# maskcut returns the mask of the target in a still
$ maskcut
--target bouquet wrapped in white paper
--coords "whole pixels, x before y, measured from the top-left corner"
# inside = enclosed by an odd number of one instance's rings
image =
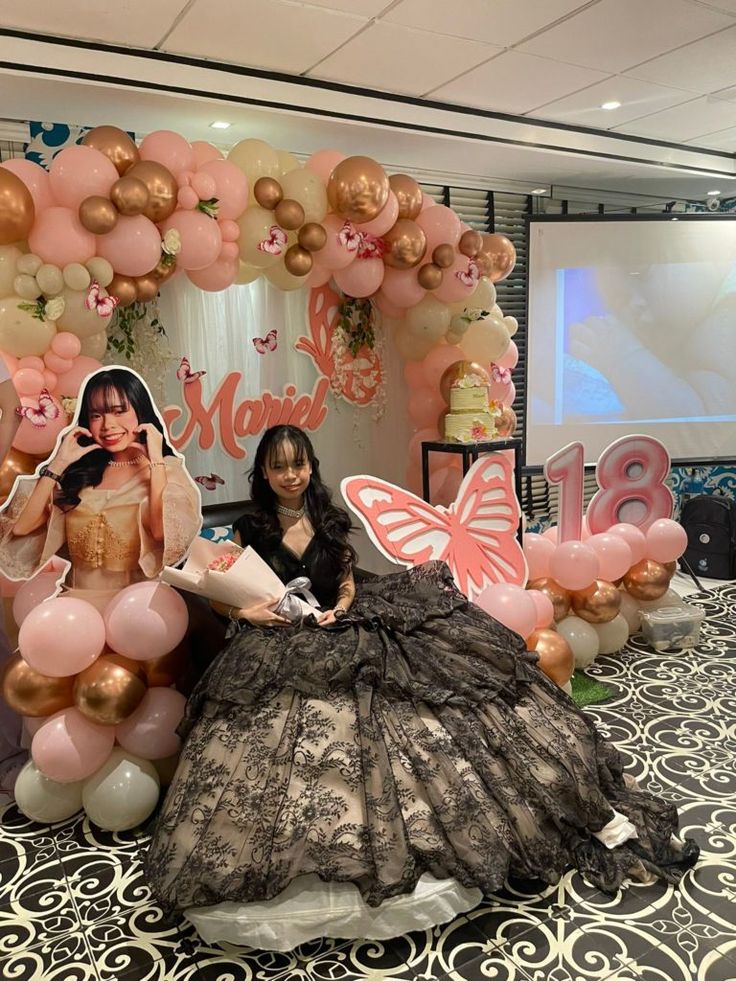
[[[176,587],[234,607],[250,607],[271,599],[276,601],[275,612],[293,622],[314,613],[319,604],[310,591],[311,584],[309,578],[301,577],[284,584],[265,561],[250,546],[242,548],[233,542],[215,543],[201,537],[196,537],[183,568],[165,567],[160,575],[162,580]]]

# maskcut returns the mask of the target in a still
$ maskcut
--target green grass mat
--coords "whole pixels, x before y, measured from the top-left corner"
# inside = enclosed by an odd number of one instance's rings
[[[602,703],[612,698],[613,692],[609,686],[588,676],[584,672],[577,670],[572,677],[572,698],[579,707]]]

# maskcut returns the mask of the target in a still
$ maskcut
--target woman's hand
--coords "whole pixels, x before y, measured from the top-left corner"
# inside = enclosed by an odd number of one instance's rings
[[[163,434],[153,423],[142,423],[134,431],[140,438],[134,445],[140,448],[148,458],[151,463],[158,463],[163,461]]]
[[[94,441],[91,432],[86,428],[77,426],[68,432],[62,440],[58,450],[53,459],[48,465],[51,470],[61,476],[68,467],[91,452],[100,448],[98,444]],[[80,437],[92,440],[90,445],[82,446],[79,441]]]
[[[318,613],[316,616],[317,623],[321,626],[327,626],[333,623],[336,623],[338,618],[335,615],[335,609],[331,609]]]
[[[261,627],[275,627],[290,626],[292,622],[281,616],[275,612],[273,608],[279,600],[271,598],[260,604],[247,608],[240,609],[238,612],[238,619],[245,619],[254,626]]]

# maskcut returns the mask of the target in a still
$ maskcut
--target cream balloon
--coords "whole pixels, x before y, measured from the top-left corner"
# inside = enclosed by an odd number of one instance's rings
[[[37,255],[33,253],[24,253],[18,260],[16,269],[19,274],[25,274],[31,276],[35,276],[38,270],[43,263],[42,259]]]
[[[471,323],[460,344],[468,359],[482,364],[486,364],[497,361],[507,351],[510,341],[510,337],[502,321],[495,317],[489,316]]]
[[[15,294],[27,301],[35,301],[39,296],[41,291],[34,275],[20,273],[14,277],[13,286]]]
[[[620,613],[610,621],[592,625],[597,633],[599,641],[599,655],[609,655],[621,650],[627,642],[629,634],[628,620]]]
[[[433,295],[429,294],[417,304],[407,311],[405,319],[406,330],[411,334],[421,338],[431,339],[435,343],[446,334],[450,326],[451,315],[447,305],[438,300]]]
[[[272,285],[276,286],[279,290],[290,291],[298,289],[305,285],[306,276],[297,277],[287,271],[282,261],[277,264],[265,270],[265,276]]]
[[[52,298],[61,294],[64,288],[64,280],[62,272],[58,266],[44,263],[38,270],[35,277],[39,288],[46,298]]]
[[[508,315],[503,317],[503,323],[507,330],[510,338],[512,338],[518,331],[518,320],[512,316]]]
[[[83,781],[62,783],[46,778],[30,759],[18,774],[14,789],[15,800],[18,808],[24,815],[34,821],[44,824],[50,824],[68,819],[82,809],[82,797]]]
[[[288,246],[284,244],[281,255],[276,255],[258,248],[259,244],[269,239],[272,227],[277,226],[272,212],[257,205],[247,208],[238,221],[240,229],[239,247],[241,260],[247,264],[263,269],[277,264]]]
[[[421,361],[437,343],[436,338],[411,333],[403,322],[399,322],[400,324],[392,334],[396,350],[402,359],[410,361],[414,360]]]
[[[70,263],[63,268],[62,273],[65,285],[70,289],[79,291],[88,290],[91,282],[91,275],[86,266],[79,263]]]
[[[17,263],[23,254],[17,246],[13,245],[0,246],[0,298],[14,294],[13,285],[13,281],[17,273]]]
[[[86,267],[92,279],[98,282],[100,286],[107,288],[111,282],[114,276],[114,271],[113,267],[109,261],[101,257],[94,257],[86,262]]]
[[[39,320],[33,317],[29,311],[21,309],[19,305],[28,302],[15,295],[0,299],[0,350],[15,357],[36,356],[40,357],[47,351],[56,332],[56,328],[52,322]]]
[[[99,360],[106,354],[108,339],[105,330],[80,338],[81,344],[80,355]]]
[[[240,260],[239,269],[235,280],[235,284],[240,285],[247,285],[257,280],[264,270],[250,265]]]
[[[255,183],[260,177],[267,176],[277,179],[281,178],[281,168],[278,153],[268,144],[262,140],[252,139],[246,139],[232,147],[227,158],[241,169],[248,179],[250,190],[250,200],[254,203],[253,188]]]
[[[600,641],[595,628],[590,624],[578,617],[570,615],[566,617],[557,623],[557,630],[567,641],[573,652],[576,669],[583,669],[592,664],[599,652]]]
[[[79,291],[65,287],[62,294],[65,301],[65,310],[57,322],[58,330],[71,332],[81,339],[98,333],[109,325],[110,318],[100,317],[95,309],[89,310],[86,305],[86,301],[88,294],[87,290]],[[101,287],[100,292],[101,297],[107,296],[107,291]]]
[[[280,172],[282,176],[287,174],[294,170],[301,167],[299,160],[292,154],[288,151],[281,149],[275,151],[279,161]]]
[[[620,613],[627,621],[630,636],[639,632],[641,625],[640,603],[624,590],[619,590],[621,594],[621,602]]]
[[[90,820],[99,827],[108,831],[122,831],[131,829],[141,824],[153,811],[159,799],[160,781],[156,770],[152,763],[130,754],[116,745],[104,764],[90,777],[85,781],[82,796],[83,806]]]
[[[320,177],[313,171],[303,168],[299,168],[288,173],[281,177],[280,181],[284,199],[292,199],[301,204],[304,210],[304,223],[311,222],[322,222],[328,210],[328,202],[326,188]]]

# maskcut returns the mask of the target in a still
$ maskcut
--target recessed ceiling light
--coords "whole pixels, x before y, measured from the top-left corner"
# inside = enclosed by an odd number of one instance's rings
[[[707,196],[716,196],[720,195],[721,191],[719,190],[711,190],[707,192]]]
[[[621,107],[621,102],[615,100],[611,100],[603,103],[600,108],[607,111],[615,110]]]
[[[534,195],[542,195],[547,193],[547,189],[545,188],[534,188],[536,189],[532,189],[531,194]]]
[[[677,217],[672,217],[671,220],[674,221],[679,221],[679,218]]]
[[[226,121],[217,120],[210,123],[210,128],[222,130],[229,129],[232,124]]]

